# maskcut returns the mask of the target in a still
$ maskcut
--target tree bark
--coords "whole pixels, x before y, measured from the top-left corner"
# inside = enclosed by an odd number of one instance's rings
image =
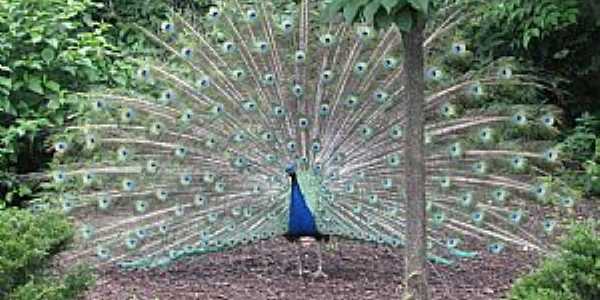
[[[408,121],[406,128],[405,149],[406,149],[405,166],[406,179],[405,184],[407,195],[406,220],[407,234],[405,264],[405,284],[403,300],[428,300],[430,296],[427,282],[426,265],[426,211],[425,190],[424,107],[424,51],[423,47],[424,39],[424,18],[420,16],[409,32],[403,33],[403,42],[405,53],[404,69],[406,74],[405,87],[407,99],[407,106]]]

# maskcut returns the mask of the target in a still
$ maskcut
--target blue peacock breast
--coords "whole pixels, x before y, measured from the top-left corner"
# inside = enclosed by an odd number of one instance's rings
[[[292,186],[290,204],[288,226],[288,235],[296,237],[303,236],[319,236],[314,216],[307,204],[298,181],[294,178],[292,181]]]

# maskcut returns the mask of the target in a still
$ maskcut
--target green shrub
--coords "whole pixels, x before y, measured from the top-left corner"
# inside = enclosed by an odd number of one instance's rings
[[[511,290],[510,299],[515,300],[593,300],[600,299],[600,238],[597,231],[598,222],[587,222],[589,223],[576,225],[571,228],[567,238],[562,242],[560,255],[556,258],[552,258],[545,261],[539,270],[518,280]]]
[[[94,278],[91,269],[80,266],[68,272],[62,279],[55,278],[47,279],[49,278],[34,279],[24,285],[20,286],[13,291],[8,298],[10,300],[59,300],[74,299],[94,283]]]
[[[565,79],[557,84],[557,89],[551,91],[567,90],[569,95],[560,94],[556,96],[551,93],[544,98],[566,110],[569,118],[574,118],[586,110],[597,110],[597,96],[600,92],[597,82],[600,77],[600,56],[597,50],[600,45],[600,3],[596,0],[507,0],[503,1],[488,1],[481,9],[471,12],[473,21],[464,34],[475,48],[476,53],[482,57],[515,56],[521,61],[544,71],[537,74],[551,73]]]
[[[565,156],[571,162],[577,164],[560,175],[569,182],[569,184],[582,190],[590,195],[600,195],[600,112],[595,115],[586,113],[581,117],[576,120],[576,126],[563,142],[561,146]]]
[[[8,201],[29,195],[31,191],[16,184],[15,174],[37,171],[42,164],[49,160],[49,151],[44,147],[43,140],[50,127],[62,124],[73,111],[68,104],[67,93],[89,90],[93,84],[126,84],[131,72],[132,67],[122,59],[119,49],[111,45],[104,35],[112,26],[94,19],[92,14],[103,5],[90,0],[13,0],[0,2],[0,202],[3,197]]]
[[[9,209],[0,211],[0,298],[18,285],[24,284],[34,275],[39,273],[50,255],[54,254],[66,242],[73,236],[73,230],[71,225],[62,214],[46,212],[35,215],[26,210]]]

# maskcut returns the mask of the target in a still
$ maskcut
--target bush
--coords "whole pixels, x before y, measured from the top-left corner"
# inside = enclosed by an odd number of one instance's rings
[[[562,143],[562,147],[565,157],[576,165],[562,173],[562,177],[568,181],[570,185],[578,188],[590,195],[600,195],[600,115],[585,114],[576,120],[576,126],[573,130]]]
[[[9,209],[0,211],[0,298],[6,295],[11,289],[28,281],[32,275],[39,274],[48,258],[59,250],[60,246],[71,239],[73,235],[73,230],[71,225],[62,214],[47,212],[35,215],[25,210]]]
[[[112,26],[93,19],[92,14],[103,5],[91,0],[36,0],[15,0],[11,1],[0,1],[0,181],[0,200],[5,193],[7,202],[30,195],[31,190],[15,184],[15,174],[37,171],[42,164],[49,160],[49,154],[42,143],[49,127],[60,126],[73,111],[67,102],[67,93],[85,91],[93,84],[125,84],[130,76],[131,66],[122,60],[119,50],[108,42],[104,35]]]
[[[26,284],[19,287],[13,291],[8,298],[10,300],[59,300],[74,299],[83,292],[95,281],[90,268],[80,266],[70,271],[61,279],[56,278],[48,279],[36,279],[32,280]]]
[[[600,299],[600,238],[596,230],[599,223],[595,222],[576,225],[571,228],[567,239],[562,242],[560,255],[556,258],[552,258],[545,261],[539,270],[518,280],[511,290],[510,299],[515,300],[591,300]]]
[[[465,34],[476,48],[477,54],[484,57],[514,56],[535,67],[567,79],[559,84],[558,88],[568,91],[568,96],[562,94],[550,100],[567,111],[570,118],[578,116],[585,110],[598,110],[596,95],[600,92],[597,82],[600,77],[600,56],[597,51],[600,44],[600,4],[595,0],[542,0],[538,1],[520,0],[508,0],[504,1],[488,1],[480,10],[473,12],[475,20]]]

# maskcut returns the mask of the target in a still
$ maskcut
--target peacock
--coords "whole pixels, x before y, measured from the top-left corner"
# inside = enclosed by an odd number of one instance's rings
[[[132,58],[138,66],[133,87],[127,90],[99,89],[80,96],[79,115],[53,136],[48,146],[55,155],[44,186],[51,205],[72,217],[78,226],[77,243],[67,260],[92,260],[99,265],[115,265],[128,269],[164,267],[179,259],[233,248],[283,236],[303,245],[339,237],[393,248],[402,247],[406,241],[404,179],[412,175],[404,167],[405,128],[407,117],[403,82],[407,76],[424,76],[426,83],[426,181],[428,259],[444,265],[477,256],[483,251],[498,255],[508,248],[546,253],[552,249],[559,216],[568,213],[577,201],[569,187],[550,175],[551,170],[562,167],[559,147],[551,142],[560,125],[560,109],[547,105],[498,105],[494,100],[525,90],[545,89],[545,80],[510,57],[492,60],[477,56],[457,30],[466,19],[459,5],[448,5],[433,12],[428,21],[425,40],[426,70],[404,70],[403,65],[402,33],[394,26],[380,31],[367,22],[348,24],[339,16],[324,16],[326,1],[292,3],[282,7],[271,1],[223,0],[210,7],[205,15],[193,17],[175,13],[158,28],[138,28],[159,48],[151,57]],[[323,275],[320,254],[317,275]]]

